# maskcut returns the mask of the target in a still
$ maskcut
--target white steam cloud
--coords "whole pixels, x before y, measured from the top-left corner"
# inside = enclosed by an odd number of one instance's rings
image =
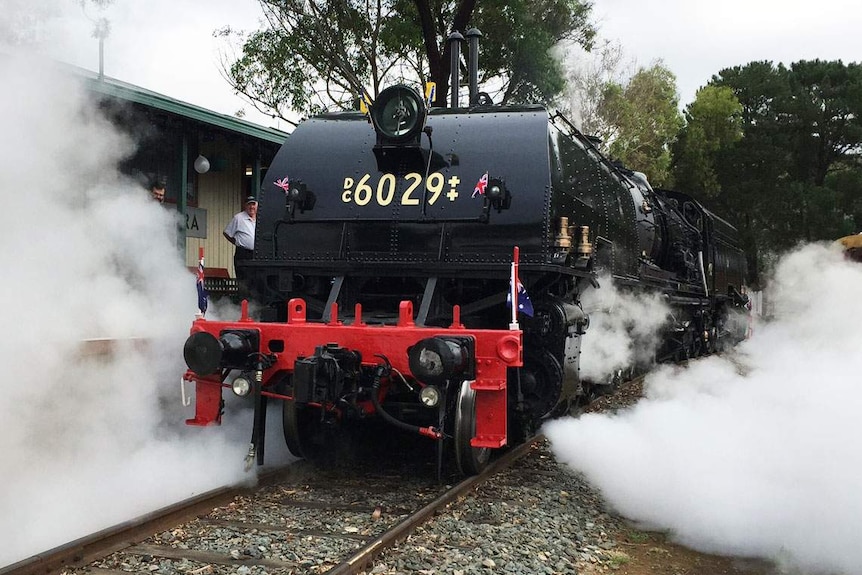
[[[194,280],[176,247],[176,215],[149,201],[146,191],[119,175],[115,166],[134,150],[135,143],[107,123],[82,87],[51,66],[22,55],[8,54],[0,58],[4,87],[0,94],[0,189],[6,207],[0,239],[0,301],[4,306],[0,340],[0,362],[3,366],[3,392],[0,396],[0,476],[4,480],[0,494],[0,567],[191,495],[248,477],[241,468],[251,430],[249,413],[233,418],[239,429],[188,428],[182,423],[192,412],[179,406],[179,379],[184,369],[181,352],[197,304]],[[149,344],[142,348],[132,341],[112,358],[80,358],[80,341],[92,338],[144,338]]]
[[[862,396],[857,388],[862,372],[862,265],[844,261],[839,253],[821,245],[809,245],[786,257],[779,263],[769,296],[775,308],[774,321],[756,327],[753,337],[725,356],[700,359],[684,369],[665,367],[650,375],[645,383],[646,398],[630,409],[615,415],[588,414],[576,420],[562,420],[548,424],[545,430],[559,459],[582,471],[622,516],[672,533],[677,540],[696,549],[723,554],[766,557],[810,573],[857,573],[862,571],[862,550],[857,541],[862,528],[862,449],[858,448],[862,429]]]
[[[607,274],[599,278],[600,290],[587,290],[582,299],[582,307],[590,318],[590,326],[583,339],[580,368],[582,378],[597,382],[603,382],[616,371],[635,364],[650,364],[659,344],[660,329],[668,322],[670,311],[661,295],[652,292],[634,293],[620,291]]]

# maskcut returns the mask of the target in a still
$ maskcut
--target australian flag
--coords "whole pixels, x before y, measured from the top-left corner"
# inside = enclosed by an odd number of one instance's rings
[[[534,312],[532,303],[525,288],[519,278],[517,281],[517,301],[518,311],[527,315],[533,318]],[[507,299],[507,304],[510,308],[512,304],[512,290],[510,289]]]
[[[204,271],[204,259],[202,255],[200,256],[196,284],[197,284],[198,302],[198,307],[201,314],[205,314],[208,306],[208,295],[204,283],[205,276]]]

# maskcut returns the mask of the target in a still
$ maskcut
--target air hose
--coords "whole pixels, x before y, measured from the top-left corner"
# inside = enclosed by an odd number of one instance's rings
[[[380,364],[375,368],[371,391],[371,401],[377,413],[381,416],[383,420],[392,425],[406,431],[418,434],[435,439],[442,439],[442,433],[433,427],[423,427],[409,424],[397,419],[383,409],[382,405],[379,403],[378,394],[380,387],[382,377],[387,374],[390,370],[389,366]]]

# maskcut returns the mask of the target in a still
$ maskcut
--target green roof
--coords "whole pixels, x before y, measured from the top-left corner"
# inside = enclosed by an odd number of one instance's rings
[[[81,69],[78,74],[83,77],[86,88],[100,94],[143,105],[187,118],[222,129],[278,144],[282,144],[289,134],[274,128],[265,127],[231,116],[214,112],[205,108],[184,102],[152,91],[105,76],[100,77],[92,72]]]

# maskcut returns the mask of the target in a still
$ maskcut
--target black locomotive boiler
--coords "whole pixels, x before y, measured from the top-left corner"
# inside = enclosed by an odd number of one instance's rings
[[[461,473],[476,473],[486,465],[490,452],[530,434],[543,419],[568,412],[606,382],[583,381],[579,375],[581,341],[589,336],[589,320],[580,303],[584,291],[599,288],[598,273],[608,272],[619,287],[662,292],[674,311],[661,354],[684,358],[712,351],[733,337],[730,318],[744,310],[745,258],[737,243],[735,229],[685,193],[653,189],[642,176],[613,165],[567,119],[540,106],[495,106],[471,84],[468,104],[457,104],[458,78],[453,75],[452,106],[430,110],[419,92],[403,84],[384,89],[365,112],[325,113],[302,122],[286,141],[269,168],[260,194],[254,255],[245,265],[252,295],[263,307],[259,317],[249,317],[246,306],[237,322],[195,320],[185,350],[188,380],[196,385],[195,426],[221,423],[223,388],[254,398],[255,412],[249,460],[263,461],[263,432],[267,401],[282,400],[285,438],[291,453],[311,459],[334,453],[333,440],[369,419],[382,420],[397,432],[422,434],[451,454]]]

